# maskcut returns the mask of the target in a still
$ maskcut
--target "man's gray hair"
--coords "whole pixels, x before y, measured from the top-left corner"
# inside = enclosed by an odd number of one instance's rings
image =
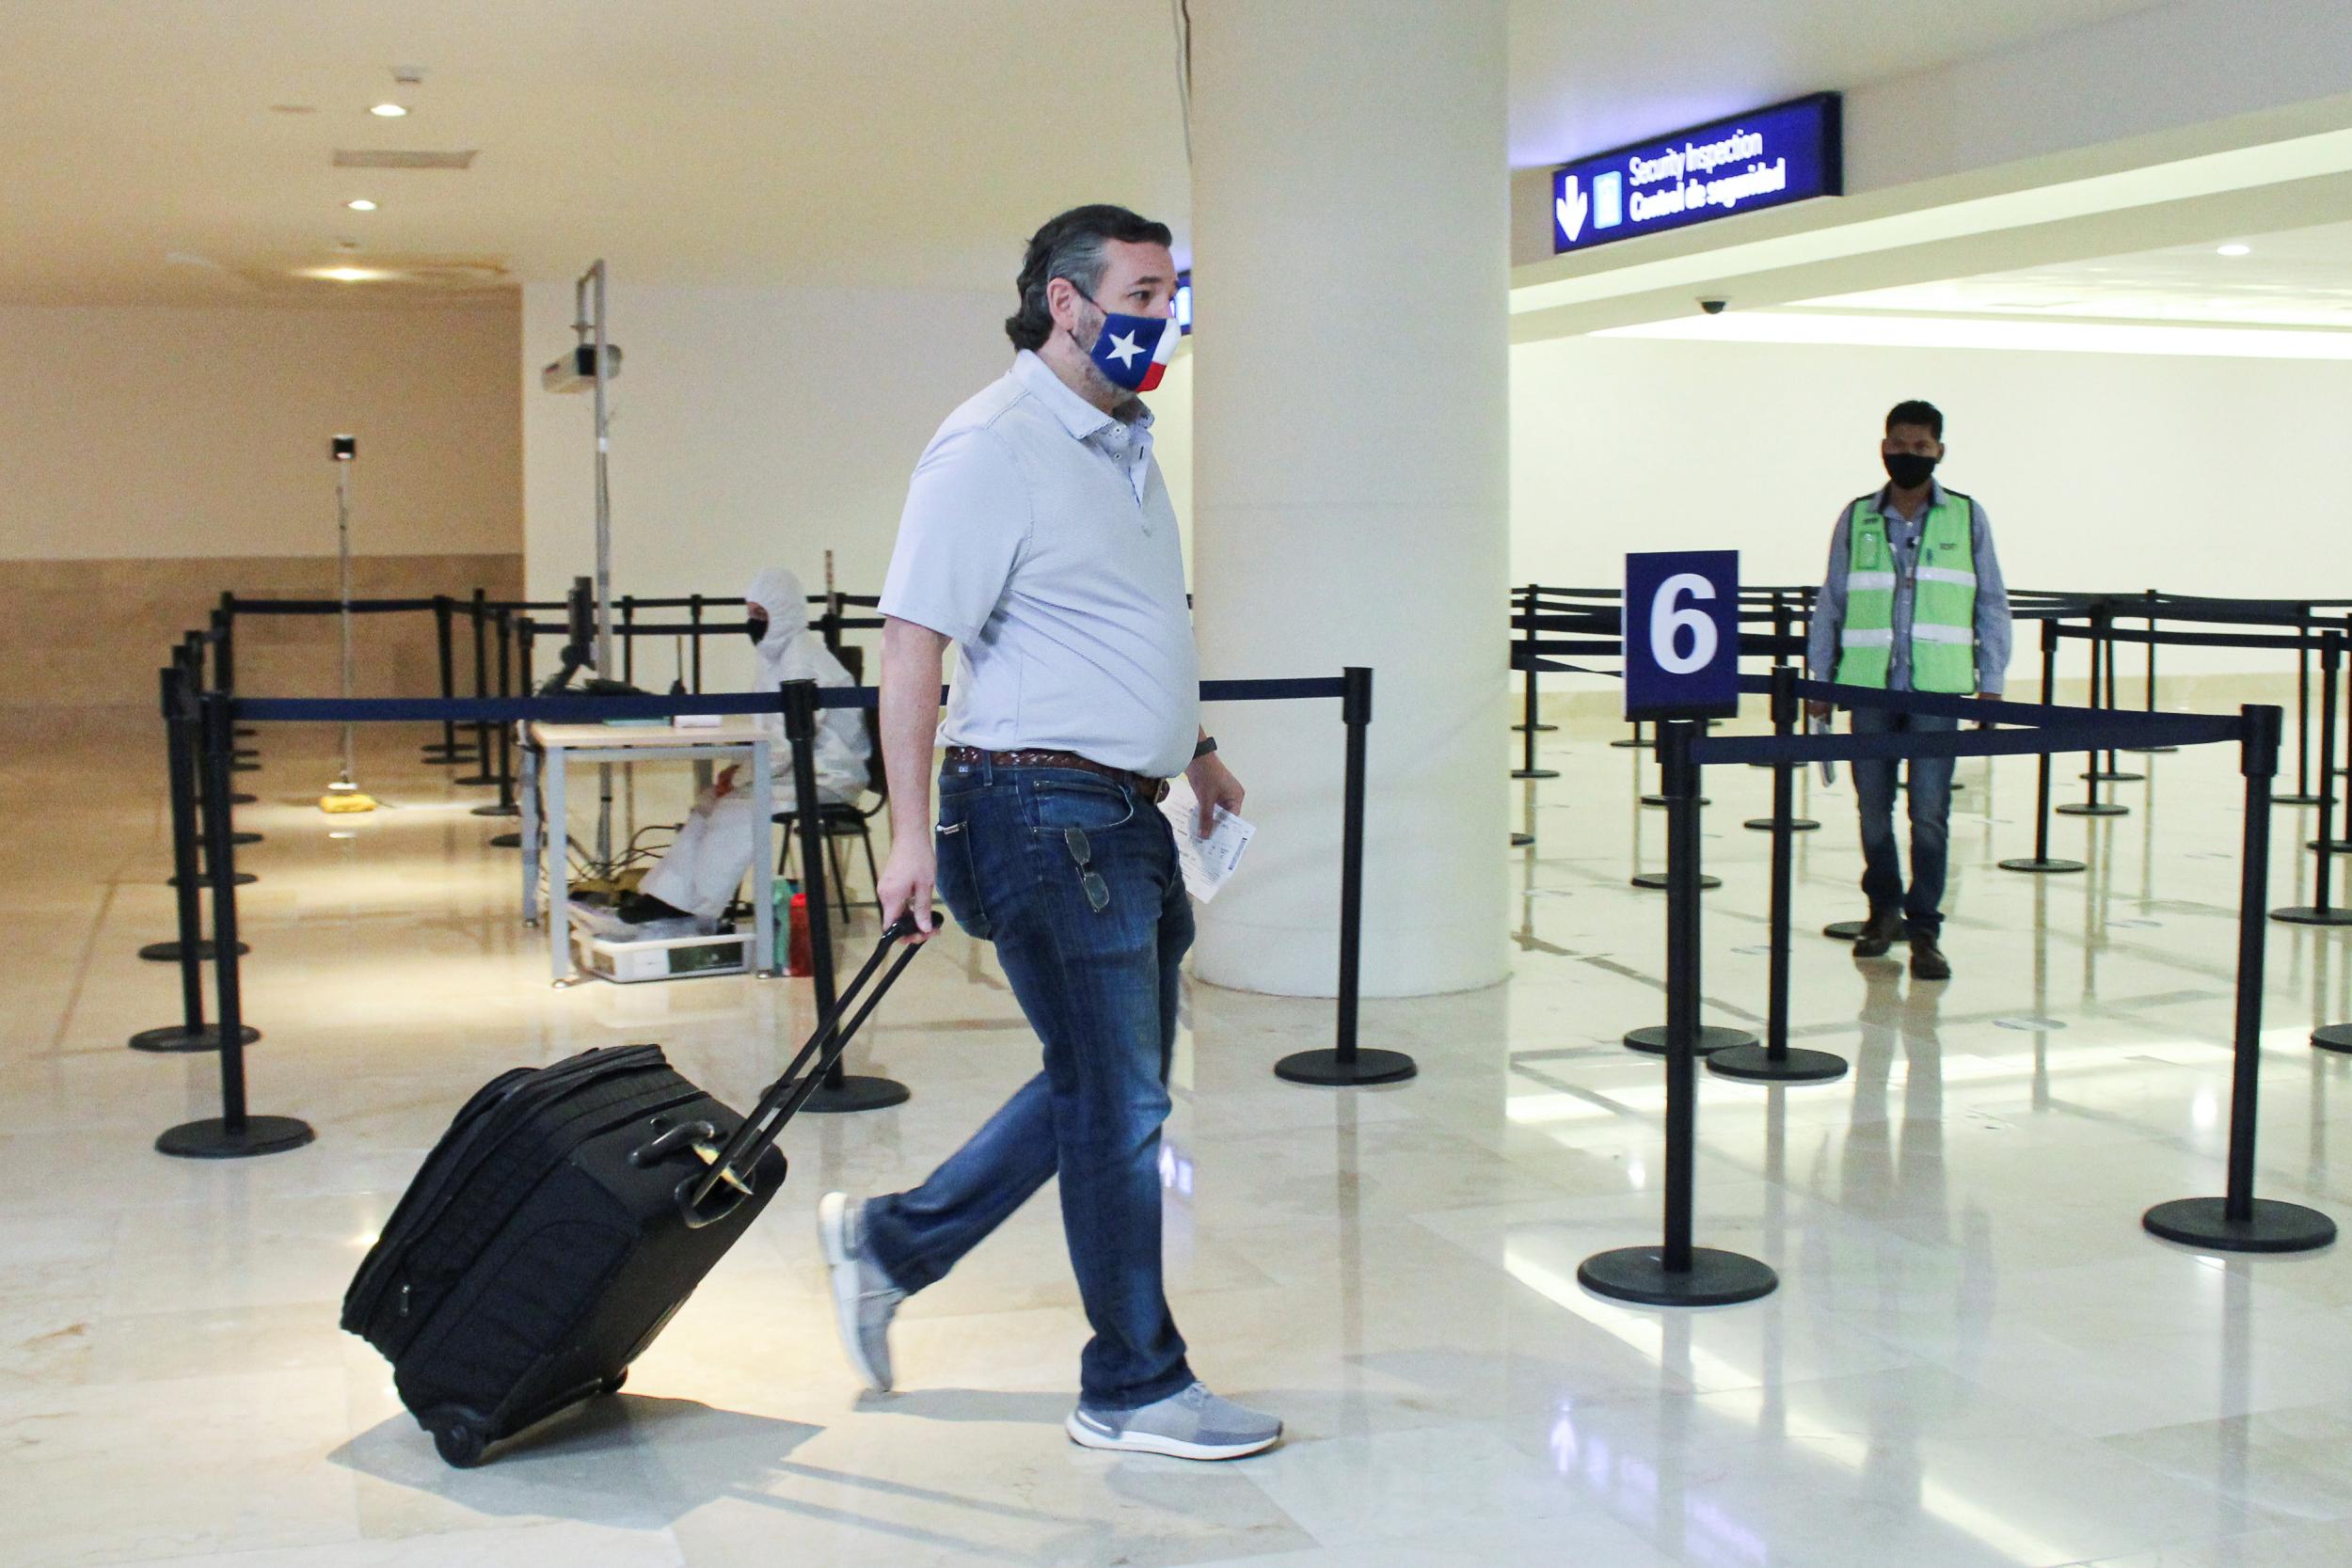
[[[1043,345],[1053,330],[1046,288],[1054,277],[1066,278],[1090,298],[1098,290],[1108,262],[1108,243],[1116,241],[1170,245],[1173,238],[1168,227],[1116,205],[1093,204],[1072,209],[1048,221],[1031,237],[1018,282],[1019,307],[1004,325],[1013,346],[1034,351]]]

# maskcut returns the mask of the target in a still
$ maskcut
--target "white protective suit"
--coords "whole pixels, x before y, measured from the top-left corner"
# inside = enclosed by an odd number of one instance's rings
[[[771,841],[769,825],[758,821],[748,781],[740,780],[723,798],[706,788],[661,861],[642,881],[639,891],[691,914],[710,920],[722,914],[751,868],[755,855],[766,852]],[[789,569],[764,569],[746,591],[746,600],[766,611],[769,630],[756,648],[758,689],[773,691],[786,681],[813,678],[824,689],[853,685],[850,673],[807,626],[808,607],[803,583]],[[815,760],[819,800],[832,803],[853,802],[866,786],[869,746],[862,710],[852,708],[819,709]],[[780,715],[762,715],[757,721],[776,738],[771,756],[776,811],[795,811],[794,783]]]

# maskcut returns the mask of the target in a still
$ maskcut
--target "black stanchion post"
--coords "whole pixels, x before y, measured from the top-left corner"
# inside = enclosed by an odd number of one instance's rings
[[[2085,799],[2078,802],[2068,802],[2053,808],[2060,815],[2099,817],[2127,815],[2129,809],[2116,802],[2100,800],[2097,788],[2104,776],[2096,740],[2085,754]],[[2105,628],[2108,610],[2104,601],[2093,606],[2087,623],[2090,667],[2088,706],[2095,710],[2102,707],[2103,677],[2106,670]]]
[[[2319,637],[2322,675],[2319,815],[2319,836],[2311,846],[2316,852],[2313,904],[2283,907],[2269,911],[2272,919],[2290,924],[2328,927],[2352,925],[2352,910],[2335,906],[2332,896],[2332,861],[2340,847],[2334,837],[2334,801],[2339,780],[2335,763],[2339,669],[2343,653],[2343,634],[2330,628]]]
[[[700,694],[703,689],[703,642],[700,629],[704,611],[703,595],[698,593],[690,595],[690,622],[693,629],[690,638],[691,645],[691,689],[693,693]]]
[[[200,765],[196,768],[193,795],[197,827],[196,842],[201,854],[196,876],[199,886],[211,884],[213,829],[217,818],[232,835],[231,804],[239,799],[250,800],[251,797],[239,797],[230,789],[215,789],[210,767]],[[207,635],[190,631],[183,639],[182,657],[191,692],[201,693],[204,689]],[[250,884],[258,879],[250,872],[235,872],[235,879],[239,885]],[[181,885],[181,873],[176,870],[167,882],[175,887]]]
[[[500,798],[494,802],[471,808],[471,815],[497,817],[519,816],[512,753],[513,723],[502,720],[495,727],[495,777]],[[514,696],[514,659],[512,613],[502,606],[491,612],[497,645],[497,693],[501,700]],[[489,842],[496,847],[502,837],[514,836],[517,845],[520,835],[496,835]]]
[[[2045,749],[2038,756],[2036,820],[2034,854],[2029,858],[2008,858],[1997,863],[2001,869],[2016,872],[2054,874],[2084,871],[2084,862],[2051,858],[2049,851],[2049,819],[2052,809],[2053,753]],[[2046,706],[2055,703],[2056,657],[2058,641],[2058,623],[2052,619],[2042,622],[2041,703]]]
[[[2174,1200],[2150,1209],[2143,1217],[2144,1228],[2163,1239],[2208,1251],[2274,1253],[2312,1250],[2330,1243],[2337,1233],[2333,1220],[2311,1208],[2254,1196],[2265,924],[2261,910],[2267,891],[2269,786],[2277,766],[2282,717],[2277,706],[2242,707],[2241,770],[2246,779],[2230,1144],[2226,1196]]]
[[[173,1126],[156,1138],[155,1148],[167,1155],[194,1158],[239,1158],[287,1150],[310,1143],[315,1134],[308,1125],[293,1117],[248,1115],[244,1063],[245,1030],[239,973],[233,853],[225,815],[216,814],[207,826],[211,863],[215,985],[220,1018],[217,1049],[221,1067],[222,1116]],[[225,792],[233,744],[230,698],[223,692],[208,692],[200,698],[200,728],[203,771],[216,792]]]
[[[2296,789],[2292,794],[2272,794],[2273,805],[2305,806],[2318,804],[2318,797],[2312,792],[2309,771],[2310,753],[2309,694],[2312,644],[2311,605],[2297,605],[2297,649],[2296,708],[2297,727]]]
[[[129,1037],[129,1049],[155,1053],[183,1053],[218,1049],[221,1038],[219,1031],[206,1023],[201,964],[212,957],[212,944],[202,938],[195,800],[197,759],[193,724],[189,717],[192,685],[184,658],[176,654],[174,663],[159,672],[161,705],[166,728],[169,798],[176,891],[177,941],[142,950],[142,957],[164,957],[159,949],[167,948],[181,969],[183,1017],[181,1023],[142,1031]],[[246,1025],[243,1033],[247,1043],[259,1037],[259,1032]]]
[[[236,595],[230,591],[223,591],[220,595],[218,607],[231,631],[233,646],[233,629],[237,609]],[[259,730],[252,726],[237,726],[232,733],[237,738],[250,738],[258,736]]]
[[[1692,721],[1672,720],[1656,725],[1668,798],[1668,863],[1666,1083],[1663,1244],[1621,1248],[1590,1256],[1578,1269],[1579,1283],[1604,1297],[1652,1306],[1720,1306],[1757,1299],[1776,1288],[1777,1277],[1768,1265],[1739,1254],[1693,1246],[1696,1071],[1699,1039],[1700,856],[1697,773],[1690,750],[1700,727]]]
[[[453,602],[447,594],[436,594],[433,598],[439,694],[445,702],[455,699],[453,636]],[[427,762],[451,766],[469,759],[468,749],[457,740],[454,721],[442,720],[442,740],[423,746],[422,753]]]
[[[2153,589],[2143,591],[2143,598],[2147,606],[2146,628],[2150,636],[2146,650],[2143,699],[2143,712],[2153,715],[2156,710],[2157,671],[2157,643],[2159,591]],[[2127,747],[2126,750],[2142,754],[2158,754],[2177,752],[2178,747],[2166,745]]]
[[[1536,641],[1534,594],[1531,591],[1525,602],[1525,622],[1522,632],[1521,652],[1525,680],[1525,722],[1519,727],[1523,736],[1522,765],[1510,775],[1517,780],[1548,780],[1559,777],[1558,771],[1540,768],[1537,762],[1537,695],[1534,648]]]
[[[234,691],[235,645],[233,600],[224,592],[220,603],[210,611],[210,626],[214,636],[220,689]],[[240,761],[258,757],[258,749],[234,746],[231,756]],[[232,737],[249,736],[254,733],[249,729],[232,730]]]
[[[487,654],[488,616],[485,590],[477,586],[468,606],[471,621],[473,665],[472,694],[478,699],[490,696]],[[499,781],[492,766],[489,721],[477,719],[472,727],[471,753],[478,769],[474,774],[452,781],[461,786],[495,785]]]
[[[836,1002],[833,947],[830,931],[832,894],[826,883],[824,840],[818,792],[815,756],[818,686],[813,679],[784,682],[782,692],[785,733],[791,752],[795,829],[799,832],[804,898],[814,971],[816,1004],[820,1016],[830,1015]],[[906,1101],[912,1095],[907,1085],[886,1077],[848,1074],[837,1058],[803,1107],[815,1114],[843,1114],[881,1109]],[[774,955],[759,955],[761,969],[775,967]]]
[[[1342,716],[1345,731],[1343,837],[1339,921],[1339,967],[1335,1048],[1295,1053],[1278,1060],[1274,1071],[1285,1081],[1325,1086],[1359,1086],[1407,1080],[1417,1073],[1417,1063],[1406,1053],[1383,1049],[1359,1049],[1361,930],[1368,765],[1368,729],[1373,717],[1374,673],[1370,668],[1347,667],[1343,673]]]
[[[1771,876],[1767,1028],[1765,1044],[1731,1047],[1708,1055],[1708,1070],[1725,1077],[1751,1082],[1825,1082],[1844,1075],[1850,1064],[1835,1053],[1808,1049],[1792,1051],[1788,1043],[1788,996],[1793,866],[1793,797],[1795,763],[1783,758],[1772,763],[1773,827]],[[1772,707],[1776,735],[1788,736],[1800,705],[1796,692],[1797,670],[1784,663],[1772,670]]]
[[[2118,655],[2111,603],[2103,609],[2097,629],[2104,647],[2104,699],[2092,704],[2111,713],[2118,709]],[[2140,782],[2144,774],[2119,768],[2117,749],[2111,744],[2100,759],[2094,759],[2092,774],[2100,783]]]
[[[1795,669],[1789,663],[1785,650],[1792,630],[1787,605],[1780,590],[1773,593],[1773,624],[1775,642],[1773,678],[1777,681],[1783,669]],[[1802,711],[1802,703],[1793,703],[1785,708],[1775,700],[1772,714],[1775,735],[1786,738],[1795,735],[1798,717]],[[1776,800],[1774,816],[1748,819],[1742,824],[1747,830],[1778,833],[1782,831]],[[1806,832],[1820,830],[1819,820],[1790,816],[1786,824],[1787,832]]]
[[[1540,722],[1538,674],[1533,664],[1534,654],[1532,648],[1525,650],[1529,661],[1524,671],[1523,722],[1514,729],[1524,733],[1554,733],[1559,727]],[[1520,609],[1531,624],[1523,629],[1523,641],[1533,644],[1537,635],[1532,623],[1538,611],[1539,585],[1530,583],[1522,592]],[[1528,766],[1533,767],[1533,748],[1528,751]]]
[[[636,639],[630,634],[634,622],[635,602],[634,595],[625,594],[618,600],[621,615],[622,671],[620,678],[626,683],[634,685],[634,658]]]

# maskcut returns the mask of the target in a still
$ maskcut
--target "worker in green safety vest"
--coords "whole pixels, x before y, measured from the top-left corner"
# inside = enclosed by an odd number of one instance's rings
[[[1808,664],[1814,679],[1895,691],[1999,697],[2012,641],[2007,595],[1984,507],[1972,497],[1946,487],[1932,477],[1945,453],[1943,415],[1931,404],[1914,399],[1897,404],[1886,417],[1882,451],[1888,484],[1846,505],[1834,531],[1827,575],[1809,626]],[[1940,946],[1953,758],[1912,757],[1906,765],[1893,759],[1862,759],[1853,763],[1869,913],[1854,950],[1857,958],[1882,958],[1897,941],[1909,940],[1912,974],[1927,981],[1948,979],[1950,966]],[[1952,717],[1856,706],[1850,724],[1856,735],[1943,734],[1959,728]],[[1912,879],[1903,881],[1892,819],[1898,769],[1907,765]],[[1826,719],[1831,704],[1810,703],[1813,719]]]

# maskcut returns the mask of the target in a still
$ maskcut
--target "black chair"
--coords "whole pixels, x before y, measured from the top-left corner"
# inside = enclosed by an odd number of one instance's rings
[[[862,809],[853,802],[818,801],[818,823],[831,868],[833,895],[820,892],[830,911],[847,920],[849,911],[840,843],[853,836],[861,841],[880,916],[879,872],[871,833],[871,821],[888,807],[888,784],[880,736],[878,709],[871,705],[859,710],[868,744],[866,792],[874,798],[872,806]],[[777,875],[785,876],[800,836],[797,811],[775,813],[773,820],[787,830],[777,866]]]

